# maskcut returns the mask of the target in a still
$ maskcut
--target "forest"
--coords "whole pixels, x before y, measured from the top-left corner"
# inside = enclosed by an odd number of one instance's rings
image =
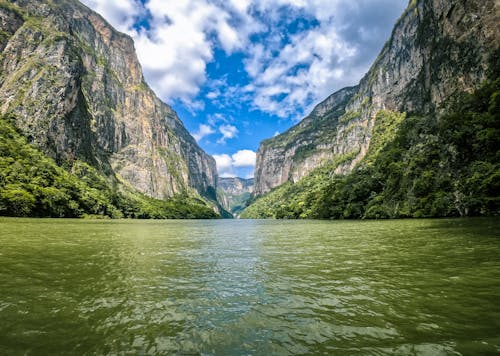
[[[107,177],[90,165],[80,160],[68,161],[59,166],[56,162],[35,147],[17,130],[14,117],[1,117],[0,122],[0,215],[7,216],[111,218],[141,218],[145,219],[182,218],[215,218],[220,217],[206,202],[186,194],[163,201],[148,197],[129,187],[117,185],[117,177]]]
[[[283,218],[348,219],[444,217],[498,215],[500,210],[500,78],[496,70],[493,80],[489,80],[473,93],[462,93],[454,97],[445,114],[423,116],[382,111],[378,113],[369,150],[364,158],[351,173],[344,175],[331,174],[339,162],[335,161],[318,168],[295,184],[287,183],[275,189],[265,196],[254,199],[241,216],[248,218]]]

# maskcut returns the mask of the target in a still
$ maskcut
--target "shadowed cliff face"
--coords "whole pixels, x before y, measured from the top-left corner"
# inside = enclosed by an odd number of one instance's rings
[[[246,179],[236,177],[232,178],[219,178],[218,183],[218,191],[217,189],[218,200],[223,207],[237,217],[246,206],[247,201],[249,200],[254,189],[254,179]]]
[[[340,174],[350,172],[367,153],[377,113],[382,110],[423,114],[437,112],[446,107],[448,101],[457,92],[474,90],[486,77],[491,50],[498,47],[500,38],[499,29],[500,4],[494,0],[467,1],[463,0],[412,0],[407,9],[398,21],[389,40],[368,73],[363,77],[358,86],[341,90],[320,103],[307,118],[286,132],[274,138],[263,141],[258,151],[255,176],[255,195],[261,195],[286,182],[296,182],[315,168],[333,160],[338,163],[335,173]]]
[[[196,191],[205,196],[215,197],[216,175],[215,161],[200,148],[184,127],[174,111],[160,100],[145,83],[131,38],[116,31],[101,17],[76,1],[0,0],[0,50],[0,102],[2,114],[14,114],[17,119],[16,125],[31,141],[60,163],[80,159],[86,161],[107,174],[151,197],[162,199],[178,194]]]

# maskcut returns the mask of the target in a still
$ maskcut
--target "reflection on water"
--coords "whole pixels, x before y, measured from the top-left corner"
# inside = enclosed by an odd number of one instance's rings
[[[109,221],[0,219],[0,354],[96,354],[164,354],[173,353],[229,355],[240,354],[450,354],[500,353],[500,235],[499,219],[367,221],[345,222],[287,221]]]

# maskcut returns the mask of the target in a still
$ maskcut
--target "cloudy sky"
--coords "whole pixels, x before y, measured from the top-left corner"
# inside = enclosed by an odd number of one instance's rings
[[[98,12],[117,29],[133,37],[146,80],[162,100],[172,105],[202,148],[217,159],[220,176],[252,177],[255,161],[255,153],[261,140],[283,132],[309,113],[314,106],[333,92],[346,86],[356,84],[369,67],[388,38],[396,20],[404,10],[409,0],[81,0],[88,6]]]

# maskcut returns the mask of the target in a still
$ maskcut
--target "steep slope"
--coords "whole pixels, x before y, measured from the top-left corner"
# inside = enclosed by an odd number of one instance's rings
[[[246,206],[247,201],[249,200],[254,189],[254,179],[245,179],[237,177],[232,178],[219,178],[217,190],[218,200],[225,209],[235,216],[238,217],[241,212]]]
[[[315,167],[330,159],[336,154],[343,154],[350,147],[357,143],[347,140],[345,145],[335,145],[336,130],[339,118],[345,114],[346,103],[351,100],[358,87],[343,89],[332,95],[313,110],[309,116],[305,118],[297,125],[280,135],[262,142],[257,153],[257,161],[255,173],[255,194],[260,195],[288,181],[297,182]]]
[[[0,115],[15,118],[15,125],[29,142],[57,163],[71,169],[75,162],[85,162],[107,177],[108,183],[121,191],[134,191],[156,199],[165,199],[180,195],[216,199],[216,167],[214,159],[203,151],[186,130],[174,111],[160,100],[145,83],[131,38],[114,30],[103,18],[75,0],[18,0],[10,1],[0,0]]]
[[[411,116],[387,111],[380,111],[377,116],[368,152],[350,173],[339,175],[332,174],[339,163],[333,161],[317,168],[295,184],[288,182],[259,198],[240,215],[244,218],[314,218],[319,219],[429,217],[500,215],[500,67],[497,66],[496,74],[491,73],[497,80],[488,80],[473,94],[463,93],[444,115]],[[500,51],[495,59],[500,59]]]
[[[84,162],[74,161],[70,170],[58,166],[55,161],[28,143],[26,138],[15,127],[15,121],[0,117],[0,215],[15,216],[56,217],[101,217],[105,216],[115,218],[125,217],[148,218],[214,218],[219,216],[203,201],[194,197],[180,196],[165,201],[153,199],[129,189],[123,189],[118,193],[103,174]]]
[[[255,180],[255,195],[261,195],[286,182],[295,183],[314,169],[332,160],[337,162],[335,173],[349,173],[368,151],[377,114],[381,110],[413,113],[423,115],[438,113],[446,108],[448,100],[455,94],[465,91],[469,92],[478,87],[486,78],[491,53],[499,44],[499,18],[500,4],[493,0],[470,1],[458,0],[412,0],[396,24],[391,36],[372,67],[356,87],[343,89],[331,96],[316,107],[308,118],[281,135],[263,142],[258,150]]]
[[[495,205],[497,180],[500,176],[495,138],[500,120],[496,98],[500,40],[499,25],[500,4],[492,0],[475,1],[413,0],[396,24],[391,37],[370,70],[356,87],[341,90],[319,105],[308,118],[282,135],[263,142],[258,150],[255,183],[257,196],[273,191],[257,201],[241,215],[247,217],[308,217],[341,218],[420,216],[439,216],[495,214],[499,207]],[[297,157],[306,138],[315,137],[309,151]],[[480,193],[469,183],[475,179],[482,187]],[[345,104],[340,100],[347,89],[350,93]],[[321,122],[330,120],[329,127],[323,130]],[[467,94],[477,90],[483,86],[471,99]],[[467,133],[471,139],[458,140]],[[479,203],[470,197],[478,194]],[[443,180],[436,179],[436,175],[443,175]],[[453,127],[455,137],[449,132]]]

